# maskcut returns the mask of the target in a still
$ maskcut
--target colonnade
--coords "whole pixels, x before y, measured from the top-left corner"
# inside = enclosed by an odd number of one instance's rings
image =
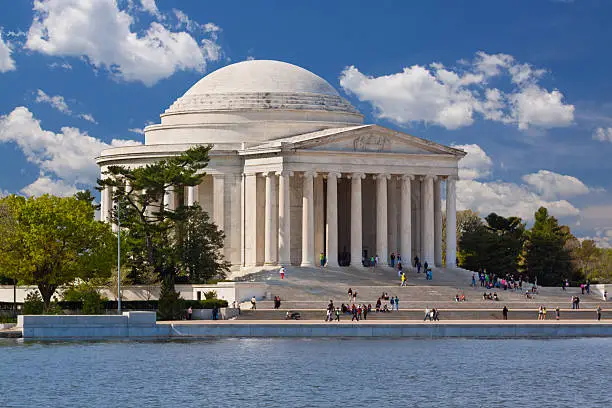
[[[300,266],[310,267],[319,263],[316,255],[315,234],[321,239],[320,227],[315,222],[315,211],[324,211],[325,227],[323,238],[325,243],[317,248],[324,248],[327,266],[339,266],[339,195],[338,182],[342,179],[350,180],[343,188],[344,194],[350,194],[350,240],[343,234],[342,240],[348,247],[351,266],[361,267],[364,247],[364,198],[362,192],[363,182],[366,178],[375,179],[375,213],[371,216],[374,222],[375,242],[370,238],[375,253],[379,255],[379,264],[386,265],[390,252],[400,253],[405,264],[416,255],[431,265],[442,266],[442,188],[444,183],[446,191],[446,267],[456,267],[456,178],[452,176],[441,176],[422,174],[378,174],[299,171],[270,172],[242,174],[243,188],[239,196],[226,197],[224,174],[212,174],[212,220],[224,231],[225,205],[242,196],[242,221],[240,226],[241,242],[241,265],[246,266],[261,265],[262,257],[264,265],[288,265],[292,263],[291,250],[292,231],[291,212],[292,181],[301,176],[302,190],[298,202],[294,196],[294,206],[301,206],[301,217],[294,218],[298,223],[301,218],[301,231],[294,231],[294,239],[301,239],[301,259],[297,260]],[[110,222],[110,212],[113,204],[111,190],[107,187],[101,192],[101,221]],[[199,201],[199,186],[189,186],[183,194],[187,206]],[[164,201],[170,210],[174,209],[178,194],[169,189],[165,195]],[[315,177],[327,178],[327,190],[315,188]],[[315,210],[315,191],[320,202]],[[258,213],[258,204],[266,206]],[[265,182],[265,188],[258,187],[260,182]],[[320,200],[324,190],[325,200]],[[349,219],[345,213],[340,218]],[[413,254],[413,247],[420,251]],[[421,201],[413,203],[415,197]],[[395,227],[388,231],[388,225]],[[265,197],[257,196],[263,192]]]
[[[446,188],[446,210],[448,227],[446,231],[446,267],[456,267],[456,207],[455,178],[447,176],[396,174],[375,174],[376,186],[376,236],[376,252],[379,256],[379,265],[386,265],[389,253],[400,251],[403,260],[412,260],[412,180],[421,180],[421,213],[416,217],[418,236],[421,241],[421,259],[431,265],[442,266],[442,214],[441,187],[444,180]],[[291,263],[291,178],[293,172],[265,172],[264,265],[287,265]],[[315,171],[295,172],[302,177],[301,212],[301,254],[300,267],[311,267],[317,264],[315,249],[315,213],[314,180],[318,175]],[[363,247],[363,207],[362,182],[367,176],[363,173],[350,173],[343,176],[351,180],[350,235],[350,266],[362,267]],[[321,173],[327,180],[325,207],[326,233],[325,257],[328,266],[338,266],[338,182],[343,174],[335,172]],[[247,212],[244,217],[245,239],[255,241],[257,232],[255,203],[264,198],[257,197],[256,174],[249,174],[253,178],[245,189],[245,205]],[[398,248],[390,248],[388,236],[388,216],[394,224],[399,222]],[[392,188],[392,202],[388,203],[388,184],[391,180],[401,182],[401,192],[398,200]],[[254,263],[254,256],[243,255],[243,265],[247,266]],[[396,209],[399,205],[399,214],[395,211],[389,212],[389,208]],[[252,246],[242,251],[256,251]]]

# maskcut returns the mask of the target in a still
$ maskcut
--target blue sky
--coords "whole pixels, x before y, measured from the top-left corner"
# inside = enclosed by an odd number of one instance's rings
[[[327,80],[365,114],[367,121],[446,144],[460,146],[468,152],[458,190],[460,207],[528,218],[539,205],[545,205],[579,236],[595,238],[602,247],[612,244],[612,105],[612,86],[609,77],[612,2],[601,0],[424,1],[398,2],[341,1],[327,2],[235,1],[209,2],[155,0],[22,0],[5,3],[0,21],[0,193],[40,194],[45,192],[67,194],[95,183],[96,168],[93,157],[106,146],[144,140],[139,132],[203,75],[220,67],[249,58],[282,60],[307,68]]]

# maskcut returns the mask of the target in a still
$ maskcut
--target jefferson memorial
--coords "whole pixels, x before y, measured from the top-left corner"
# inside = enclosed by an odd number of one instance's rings
[[[379,264],[387,265],[391,253],[400,254],[406,264],[416,256],[432,265],[442,267],[442,195],[444,187],[447,219],[446,240],[446,268],[456,267],[456,183],[459,162],[465,152],[377,125],[363,124],[363,115],[322,78],[303,68],[280,61],[252,60],[226,66],[202,78],[161,114],[161,123],[145,127],[145,145],[113,148],[102,151],[96,160],[103,173],[111,165],[142,166],[179,153],[195,145],[213,144],[203,183],[196,187],[187,187],[184,194],[165,193],[171,210],[180,196],[190,205],[197,201],[226,235],[224,254],[234,268],[251,268],[270,265],[316,266],[323,253],[328,266],[362,266],[362,260],[379,255]],[[111,192],[108,188],[102,192],[101,219],[108,222],[111,206]]]

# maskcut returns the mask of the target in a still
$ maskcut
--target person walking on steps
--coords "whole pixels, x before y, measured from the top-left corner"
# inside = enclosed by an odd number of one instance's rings
[[[401,277],[401,285],[402,287],[406,286],[406,278],[405,273],[402,272]]]
[[[325,266],[325,256],[323,252],[321,252],[319,256],[320,260],[320,266],[323,267]]]
[[[285,270],[284,266],[281,266],[279,270],[279,272],[281,280],[283,280],[285,276]]]
[[[251,299],[251,303],[252,307],[251,308],[252,310],[256,310],[256,299],[254,295]]]

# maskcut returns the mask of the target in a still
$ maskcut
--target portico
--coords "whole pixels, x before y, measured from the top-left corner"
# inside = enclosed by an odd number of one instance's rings
[[[145,145],[108,149],[97,159],[102,169],[112,164],[141,165],[186,149],[194,144],[209,143],[214,145],[203,181],[199,186],[186,187],[184,194],[168,192],[170,204],[182,196],[188,206],[198,202],[226,234],[225,257],[235,266],[246,268],[280,265],[318,266],[321,252],[327,265],[361,267],[363,259],[378,255],[380,265],[387,265],[391,253],[400,254],[406,267],[416,255],[433,266],[442,266],[442,220],[444,199],[447,223],[445,267],[454,267],[456,256],[456,183],[459,160],[466,154],[462,151],[377,125],[362,125],[362,116],[326,82],[312,73],[292,65],[275,61],[248,61],[223,68],[202,79],[162,115],[162,124],[147,127]],[[103,191],[101,217],[106,221],[112,205],[110,191]],[[245,75],[251,80],[240,84]]]

